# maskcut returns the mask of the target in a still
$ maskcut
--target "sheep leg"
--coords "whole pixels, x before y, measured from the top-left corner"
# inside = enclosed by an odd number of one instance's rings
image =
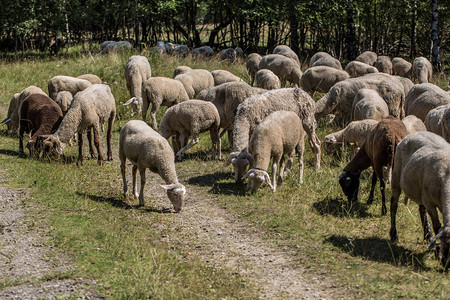
[[[436,207],[432,207],[428,206],[427,208],[426,206],[427,211],[429,214],[431,218],[432,222],[433,230],[436,236],[438,234],[441,227],[441,222],[440,224],[438,213],[436,209]]]
[[[396,188],[393,188],[391,200],[390,210],[391,218],[390,239],[393,243],[398,241],[398,237],[396,227],[396,215],[398,208],[398,200],[400,196],[401,192],[401,190]]]
[[[316,162],[315,169],[318,170],[320,169],[320,157],[321,153],[320,146],[321,144],[315,132],[314,125],[312,124],[303,124],[303,126],[308,135],[309,139],[309,143],[312,149],[312,150],[315,154],[316,158]]]
[[[273,181],[272,179],[273,187],[273,192],[277,191],[276,190],[276,185],[277,187],[276,180],[277,165],[275,157],[273,160],[272,167],[272,173]]]
[[[387,211],[386,205],[385,202],[385,183],[383,178],[380,178],[380,188],[382,196],[382,215],[386,215]]]
[[[277,185],[281,186],[283,181],[283,178],[285,174],[285,172],[286,162],[284,154],[281,158],[280,163],[279,169],[279,173]],[[273,181],[274,183],[276,182],[274,181]]]
[[[158,128],[158,127],[156,119],[156,111],[159,109],[160,105],[153,102],[151,111],[150,113],[152,122],[152,126],[157,132]]]
[[[299,171],[299,184],[300,186],[303,182],[303,174],[304,168],[303,159],[304,149],[303,149],[299,151],[298,152]]]
[[[368,206],[369,205],[373,203],[374,197],[374,192],[375,186],[377,182],[377,178],[378,179],[376,174],[374,170],[372,176],[372,183],[370,192],[369,197],[367,201]]]
[[[140,174],[140,178],[141,184],[140,188],[139,201],[139,206],[144,206],[144,189],[146,181],[145,173],[146,169],[144,168],[140,168],[139,170]]]
[[[102,166],[103,164],[103,158],[100,147],[100,140],[99,135],[98,128],[94,128],[94,140],[95,146],[97,150],[98,154],[98,160],[97,162],[99,166]]]
[[[80,131],[78,134],[78,143],[79,153],[78,157],[77,166],[82,166],[83,158],[82,151],[83,147],[83,143],[82,134]]]
[[[199,142],[199,139],[198,134],[193,134],[193,137],[191,141],[179,151],[175,155],[181,159],[181,157],[185,151],[186,151]]]
[[[430,242],[432,237],[431,229],[430,226],[427,212],[425,206],[421,205],[419,205],[419,211],[422,225],[424,232],[424,240],[427,240],[425,241]]]
[[[19,135],[19,151],[20,153],[24,153],[23,142],[24,129],[23,126],[20,126]]]
[[[213,152],[215,157],[216,151],[218,155],[218,160],[220,160],[222,159],[221,152],[221,140],[219,132],[220,128],[216,127],[218,128],[211,128],[210,131],[210,135],[213,146]]]
[[[179,151],[180,148],[179,143],[179,134],[177,133],[171,137],[172,141],[172,143],[173,149],[175,153]]]
[[[132,170],[133,189],[133,194],[136,199],[139,197],[139,196],[137,192],[137,183],[136,179],[137,173],[137,166],[135,165],[133,165]]]
[[[128,188],[127,184],[126,175],[126,159],[124,160],[121,159],[121,166],[120,164],[121,169],[121,173],[123,181],[123,194],[126,199],[127,196]]]
[[[91,158],[96,158],[93,145],[92,140],[92,133],[91,129],[88,129],[87,132],[87,137],[89,146],[89,150]]]
[[[143,99],[143,105],[141,113],[142,118],[145,123],[146,121],[148,108],[149,106],[149,104],[145,96],[143,95],[144,96]],[[145,91],[144,93],[146,93]]]
[[[113,112],[110,117],[108,121],[107,140],[107,159],[108,161],[112,161],[113,160],[112,149],[111,145],[112,129],[113,125],[115,116],[115,112]]]

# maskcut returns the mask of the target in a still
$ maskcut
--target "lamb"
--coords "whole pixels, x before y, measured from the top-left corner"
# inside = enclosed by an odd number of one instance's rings
[[[126,198],[128,190],[126,176],[126,160],[128,159],[133,165],[132,171],[133,183],[133,193],[134,197],[139,199],[139,205],[144,207],[144,189],[146,181],[146,177],[145,172],[147,168],[151,171],[159,174],[166,184],[160,186],[164,189],[176,212],[180,212],[182,208],[186,190],[185,186],[178,182],[174,161],[174,154],[167,140],[165,139],[144,122],[139,120],[131,120],[121,129],[119,141],[119,156],[121,164],[121,171],[123,182],[123,193]],[[137,185],[136,178],[137,170],[139,170],[141,179],[140,192],[138,196],[137,192]]]
[[[356,58],[355,60],[358,61],[365,63],[369,65],[374,65],[374,64],[377,59],[377,55],[375,52],[369,51],[365,51]]]
[[[373,119],[378,121],[389,115],[388,105],[386,103],[379,95],[375,90],[367,89],[360,89],[357,93],[355,97],[353,102],[352,119],[355,120]]]
[[[177,151],[176,155],[180,160],[185,152],[187,150],[199,142],[199,134],[209,130],[213,146],[218,154],[218,159],[221,160],[221,140],[219,134],[220,116],[214,104],[209,102],[193,99],[195,100],[189,100],[170,107],[163,116],[159,129],[160,134],[167,139],[174,135],[173,144],[175,150]],[[183,145],[189,136],[192,136],[192,140],[188,145]]]
[[[143,105],[142,86],[151,76],[151,68],[147,58],[144,56],[136,55],[132,55],[129,59],[127,64],[125,68],[125,73],[126,85],[130,95],[131,99],[124,104],[125,105],[132,104],[132,111],[141,114]]]
[[[215,54],[214,53],[213,49],[209,46],[201,46],[203,47],[194,48],[192,52],[192,57],[195,58],[213,58],[211,57]]]
[[[329,56],[324,56],[320,58],[313,63],[312,67],[319,66],[327,66],[340,70],[342,70],[342,66],[340,62],[340,61],[333,57]]]
[[[418,57],[413,61],[412,70],[412,74],[419,82],[420,83],[428,83],[432,76],[432,65],[429,60],[424,57]]]
[[[16,97],[17,94],[14,95],[10,102],[10,105],[8,109],[7,118],[2,121],[2,124],[7,124],[8,129],[9,133],[18,134],[19,125],[20,119],[20,107],[25,98],[32,94],[38,94],[47,95],[41,88],[34,86],[30,86],[22,90],[20,94]]]
[[[154,129],[158,128],[156,117],[156,112],[161,105],[170,106],[188,100],[189,98],[183,85],[180,81],[174,79],[163,77],[152,77],[143,83],[142,90],[143,105],[142,110],[142,118],[145,122],[147,118],[147,112],[151,103],[151,109],[150,114],[152,122],[151,124]]]
[[[102,84],[102,80],[96,75],[92,74],[83,74],[75,78],[87,80],[88,81],[92,84]]]
[[[334,68],[326,66],[317,66],[307,69],[301,78],[300,85],[306,92],[308,92],[312,97],[317,90],[324,92],[327,92],[333,85],[350,77],[348,73],[344,71]]]
[[[375,60],[374,67],[376,67],[377,68],[379,72],[388,73],[386,74],[392,75],[392,71],[393,67],[391,60],[388,56],[378,56],[376,62]]]
[[[299,184],[302,184],[303,170],[303,159],[305,131],[303,129],[301,121],[296,113],[288,111],[276,111],[267,116],[256,128],[249,142],[249,151],[251,155],[252,167],[242,178],[250,178],[246,188],[253,193],[257,191],[264,181],[268,183],[274,193],[278,184],[281,186],[285,171],[285,166],[289,169],[296,152],[298,153],[299,163]],[[271,182],[267,169],[272,158],[272,165],[273,185]],[[278,183],[276,182],[277,170],[279,165],[279,172]],[[289,160],[286,165],[285,155],[288,155]]]
[[[442,105],[435,108],[429,111],[426,117],[424,122],[427,130],[441,136],[449,142],[450,142],[449,138],[446,134],[446,131],[449,132],[445,129],[448,125],[448,116],[446,120],[444,117],[446,111],[450,109],[450,104],[446,104],[448,105]]]
[[[411,133],[419,131],[427,131],[427,129],[424,123],[420,119],[413,115],[409,115],[402,119],[402,121],[404,124],[409,134],[410,133]]]
[[[353,159],[347,165],[339,177],[339,183],[345,195],[347,196],[350,203],[356,202],[359,188],[360,175],[362,171],[372,166],[374,172],[372,178],[372,185],[367,204],[371,204],[373,201],[374,188],[378,178],[380,181],[380,188],[382,195],[382,215],[385,215],[387,211],[385,203],[385,184],[383,178],[383,169],[385,166],[389,170],[392,168],[396,146],[408,133],[404,124],[399,120],[391,116],[382,120],[371,130],[364,143]]]
[[[292,59],[296,61],[299,66],[300,66],[300,62],[298,57],[296,53],[288,46],[284,45],[280,45],[276,47],[275,47],[272,53],[273,54],[279,54],[287,57]]]
[[[414,86],[407,95],[405,101],[405,112],[407,116],[412,114],[416,116],[423,121],[425,121],[426,116],[430,110],[439,106],[442,105],[450,104],[450,94],[446,92],[437,86],[433,84],[429,83],[422,83]]]
[[[402,107],[405,97],[404,92],[404,88],[400,82],[395,77],[382,73],[375,73],[356,78],[350,78],[343,81],[339,82],[332,87],[327,94],[323,96],[320,100],[316,102],[316,119],[327,113],[330,113],[337,110],[348,120],[351,114],[353,101],[358,91],[363,88],[376,90],[388,105],[389,114],[397,117],[401,117],[403,113]]]
[[[57,94],[61,91],[68,91],[74,96],[79,92],[83,90],[92,85],[89,81],[69,76],[55,76],[49,80],[48,85],[49,96],[55,101]]]
[[[286,81],[288,81],[292,84],[300,85],[300,79],[302,75],[302,71],[300,69],[299,65],[293,60],[282,55],[276,54],[271,54],[263,57],[259,64],[259,69],[269,69],[280,78],[282,87],[286,86]]]
[[[366,120],[354,121],[350,122],[344,129],[326,136],[325,137],[323,142],[324,148],[327,154],[331,154],[334,150],[343,146],[344,145],[352,145],[353,151],[351,152],[356,153],[363,144],[365,142],[366,138],[376,124],[378,124],[378,121],[371,119],[364,119]]]
[[[111,132],[116,112],[115,100],[109,87],[103,84],[95,84],[76,94],[68,111],[57,131],[44,140],[44,151],[48,153],[51,150],[55,150],[58,154],[62,155],[68,141],[73,137],[75,133],[78,133],[78,138],[79,154],[77,164],[78,166],[82,165],[83,158],[82,151],[83,142],[82,139],[82,133],[86,130],[89,138],[92,127],[94,134],[94,141],[98,154],[97,160],[99,166],[103,166],[103,156],[100,149],[100,144],[99,131],[104,122],[108,120],[107,139],[107,160],[112,160],[111,137]]]
[[[31,137],[26,147],[30,150],[30,156],[37,152],[38,156],[39,153],[37,140],[39,136],[52,134],[57,130],[63,118],[62,112],[59,106],[50,98],[46,95],[38,94],[32,94],[23,101],[20,110],[19,144],[19,151],[23,154],[23,133],[31,133]]]
[[[201,90],[214,86],[214,80],[213,76],[209,71],[202,69],[195,69],[185,73],[177,75],[174,79],[179,81],[183,84],[189,99],[193,99]]]
[[[177,75],[185,73],[192,70],[193,69],[187,66],[179,66],[174,70],[173,77],[174,79]]]
[[[318,52],[316,53],[312,56],[310,60],[309,67],[312,67],[316,61],[324,57],[332,57],[331,55],[325,52]]]
[[[392,59],[392,70],[394,75],[397,75],[403,77],[410,78],[412,74],[412,64],[404,59],[399,57],[396,57]]]
[[[277,89],[281,88],[281,84],[280,80],[277,75],[274,74],[271,70],[265,69],[261,69],[256,73],[255,78],[255,86],[261,88],[269,90],[273,89]]]
[[[259,64],[262,58],[262,56],[257,53],[250,53],[252,54],[248,55],[246,62],[246,67],[251,79],[251,81],[250,85],[252,85],[253,86],[255,78],[256,73],[259,69]]]
[[[379,73],[378,69],[373,66],[367,64],[359,61],[350,61],[352,62],[348,63],[345,69],[346,72],[349,73],[350,77],[355,78],[353,77],[358,77],[362,76],[366,74],[375,73]]]
[[[429,249],[434,247],[437,239],[442,241],[438,255],[445,270],[449,269],[450,263],[449,253],[450,245],[450,207],[449,203],[450,195],[450,144],[437,135],[427,132],[419,132],[410,134],[404,140],[398,144],[393,167],[391,187],[392,191],[391,206],[390,210],[391,214],[390,240],[395,243],[398,239],[396,227],[396,215],[398,207],[398,200],[402,190],[407,197],[419,204],[419,210],[421,214],[421,219],[424,230],[424,238],[429,241],[431,236],[425,211],[431,216],[434,231],[436,235],[431,241],[428,247]],[[441,227],[438,214],[436,207],[442,212],[444,226]]]
[[[315,134],[316,122],[314,116],[314,102],[310,96],[306,92],[299,88],[284,88],[270,91],[259,95],[255,95],[248,98],[238,107],[234,124],[233,133],[233,151],[229,156],[224,166],[226,166],[232,163],[234,168],[236,182],[241,182],[245,169],[248,164],[248,154],[247,152],[249,139],[258,124],[263,121],[266,116],[275,111],[283,110],[295,112],[299,116],[302,121],[303,127],[309,137],[313,151],[316,155],[316,169],[320,169],[320,142]]]
[[[228,71],[224,70],[212,70],[211,73],[213,77],[214,82],[214,86],[217,86],[224,83],[229,82],[238,81],[242,81],[242,79]]]

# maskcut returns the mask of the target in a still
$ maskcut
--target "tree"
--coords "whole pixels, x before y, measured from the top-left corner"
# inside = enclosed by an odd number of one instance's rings
[[[432,29],[431,34],[433,46],[432,49],[432,64],[435,71],[440,72],[441,70],[441,64],[439,54],[439,49],[438,28],[438,4],[437,0],[432,0],[432,22],[431,27]]]

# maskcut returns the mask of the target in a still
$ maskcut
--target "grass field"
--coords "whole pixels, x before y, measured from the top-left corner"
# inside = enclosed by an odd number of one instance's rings
[[[360,202],[349,208],[336,179],[348,160],[348,155],[322,155],[322,168],[318,173],[313,170],[314,158],[310,147],[306,147],[304,182],[303,186],[297,186],[295,174],[290,174],[275,194],[266,186],[253,195],[244,195],[243,188],[234,183],[231,168],[224,169],[221,162],[208,159],[211,153],[209,137],[205,134],[198,145],[188,151],[188,158],[177,164],[177,170],[186,186],[209,186],[208,191],[196,196],[217,197],[219,203],[240,218],[269,233],[267,237],[283,247],[288,247],[297,253],[299,263],[308,269],[307,275],[328,274],[337,287],[343,289],[353,298],[430,298],[449,299],[450,275],[443,273],[439,263],[423,242],[417,204],[399,205],[397,226],[400,242],[394,245],[389,242],[390,215],[381,216],[381,196],[377,187],[373,206],[365,205],[370,185],[371,170],[364,172],[359,196]],[[66,154],[73,163],[63,164],[59,161],[50,163],[30,158],[18,152],[18,139],[7,136],[3,127],[0,136],[0,163],[3,177],[9,177],[11,186],[28,188],[32,196],[28,201],[39,204],[42,209],[33,213],[42,220],[35,226],[47,226],[55,251],[66,252],[78,267],[73,271],[55,276],[96,278],[103,285],[98,287],[100,293],[110,298],[205,299],[252,299],[258,297],[258,288],[227,268],[210,268],[184,248],[169,244],[160,235],[159,224],[170,227],[173,218],[182,218],[184,214],[160,214],[157,209],[119,209],[138,204],[136,199],[124,199],[121,194],[122,184],[117,159],[99,168],[94,160],[87,160],[82,168],[77,168],[74,162],[78,147],[69,147]],[[47,82],[53,76],[62,74],[76,76],[89,72],[100,76],[111,88],[117,104],[118,112],[113,134],[113,148],[117,151],[120,128],[130,119],[128,108],[119,105],[129,98],[123,73],[128,56],[93,56],[74,53],[71,57],[0,64],[0,118],[4,119],[11,96],[30,85],[37,85],[47,92]],[[180,64],[209,70],[226,69],[248,81],[248,77],[244,64],[229,65],[216,61],[200,61],[156,56],[152,54],[149,58],[154,76],[172,77],[173,70]],[[318,133],[320,139],[339,128],[320,121]],[[443,74],[435,77],[436,83],[442,87],[446,87],[449,77]],[[225,137],[223,143],[224,157],[231,152]],[[0,279],[0,288],[18,283]],[[152,222],[142,222],[149,214]],[[156,117],[161,118],[163,110]]]

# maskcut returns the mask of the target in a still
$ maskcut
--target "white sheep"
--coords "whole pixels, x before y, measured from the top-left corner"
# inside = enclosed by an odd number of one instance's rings
[[[213,49],[209,46],[200,46],[202,47],[194,48],[192,51],[192,57],[195,58],[212,58],[214,54],[214,53]]]
[[[287,57],[292,59],[296,61],[299,66],[300,66],[300,62],[298,57],[297,55],[289,46],[285,45],[277,45],[279,46],[275,47],[272,53],[275,54],[279,54]]]
[[[182,74],[177,75],[174,79],[179,81],[183,84],[189,99],[193,99],[201,90],[214,86],[214,78],[212,74],[208,70],[200,69],[194,69],[189,71]]]
[[[144,122],[139,120],[131,120],[121,129],[119,141],[119,156],[121,164],[121,171],[123,182],[123,193],[126,198],[128,189],[126,177],[126,160],[128,159],[133,165],[132,171],[133,185],[133,193],[134,197],[139,199],[139,205],[144,207],[144,189],[146,181],[146,177],[145,173],[147,168],[151,171],[159,174],[167,185],[161,185],[165,190],[169,199],[173,205],[176,212],[180,212],[183,206],[183,203],[186,192],[186,188],[178,180],[175,168],[174,159],[174,154],[167,141]],[[137,187],[136,176],[138,169],[140,173],[141,182],[139,196],[137,193]]]
[[[377,55],[375,52],[369,51],[365,51],[357,57],[356,58],[355,60],[358,61],[365,63],[369,65],[374,65],[374,64],[377,59]]]
[[[329,154],[336,149],[340,148],[344,145],[351,145],[353,149],[352,153],[356,153],[365,141],[368,135],[376,124],[378,124],[378,121],[371,119],[364,119],[366,120],[354,121],[350,122],[345,128],[337,132],[332,133],[325,136],[323,143],[324,148],[327,154]]]
[[[243,176],[243,180],[248,177],[249,181],[246,189],[252,193],[256,192],[263,182],[267,182],[274,193],[278,184],[281,186],[285,171],[291,166],[295,153],[298,153],[299,163],[299,184],[302,184],[303,170],[303,160],[305,131],[303,129],[301,121],[296,113],[288,111],[277,111],[272,113],[268,116],[258,125],[253,133],[249,143],[249,153],[251,154],[252,168]],[[273,183],[271,183],[267,169],[272,158],[272,169]],[[277,173],[277,168],[279,171],[278,182],[276,181]],[[290,161],[286,162],[286,154]]]
[[[73,97],[71,93],[67,91],[62,91],[58,93],[55,100],[54,100],[60,107],[64,115],[66,114],[69,108],[72,101]]]
[[[328,92],[331,87],[338,82],[342,81],[350,77],[348,73],[344,71],[334,68],[327,66],[316,66],[308,69],[304,72],[301,78],[300,85],[302,88],[312,96],[313,96],[316,91]]]
[[[378,69],[373,66],[367,64],[359,61],[350,61],[345,68],[345,70],[352,78],[357,77],[364,76],[362,75],[373,73],[379,73]]]
[[[125,73],[126,85],[130,95],[131,99],[124,104],[125,105],[132,104],[132,112],[134,113],[141,114],[143,105],[142,90],[142,86],[151,76],[151,68],[150,64],[145,56],[133,55],[129,59],[125,68]]]
[[[79,92],[83,90],[92,85],[89,81],[69,76],[55,76],[49,80],[48,85],[49,96],[55,101],[57,94],[61,91],[68,91],[74,96]]]
[[[352,114],[352,119],[355,120],[373,119],[379,121],[385,117],[389,115],[388,105],[386,103],[375,90],[367,89],[360,89],[355,96],[352,107],[353,107]]]
[[[338,69],[338,70],[342,70],[342,66],[339,60],[331,56],[323,56],[315,61],[312,66],[312,67],[319,66],[326,66]]]
[[[420,83],[428,83],[432,76],[432,65],[430,61],[424,57],[418,57],[413,61],[412,68],[412,76],[416,78],[419,82]]]
[[[406,128],[409,133],[411,133],[419,131],[427,131],[427,129],[423,121],[413,115],[409,115],[402,119],[402,121]]]
[[[212,70],[211,73],[213,77],[214,82],[214,86],[217,86],[224,83],[229,82],[238,81],[242,81],[242,79],[241,78],[226,70]]]
[[[265,69],[261,69],[256,73],[255,78],[255,86],[261,88],[269,90],[273,89],[277,89],[281,88],[281,84],[280,80],[277,75],[274,74],[271,70]]]
[[[410,78],[412,74],[412,64],[404,59],[399,57],[394,57],[392,60],[392,70],[394,75]]]
[[[94,141],[98,154],[98,165],[103,165],[103,156],[100,149],[100,141],[99,132],[101,127],[106,121],[108,122],[107,137],[107,160],[112,160],[111,135],[112,128],[116,112],[115,100],[108,85],[100,84],[95,84],[76,94],[73,99],[69,109],[57,131],[53,134],[47,137],[44,141],[44,151],[48,153],[53,150],[62,155],[66,145],[76,132],[78,135],[78,139],[79,153],[77,165],[82,165],[83,158],[82,151],[83,142],[82,139],[82,133],[87,131],[89,137],[92,127],[94,134]]]
[[[154,129],[158,128],[156,117],[156,113],[161,105],[170,106],[189,99],[183,84],[179,81],[174,79],[163,77],[151,77],[142,85],[142,97],[143,101],[142,114],[142,118],[145,122],[147,118],[147,112],[151,104],[151,109],[150,114],[152,123],[151,124]]]
[[[392,76],[395,77],[403,86],[404,88],[405,98],[406,96],[414,85],[414,83],[409,79],[404,77],[398,76]]]
[[[286,86],[286,81],[288,81],[292,84],[300,85],[300,79],[302,75],[302,72],[299,65],[297,64],[295,60],[291,59],[279,54],[271,54],[263,57],[259,64],[259,69],[269,69],[280,78],[282,87]]]
[[[386,74],[392,75],[392,71],[393,67],[390,57],[386,56],[378,56],[376,62],[375,60],[374,67],[376,67],[377,68],[379,72],[388,73]]]
[[[90,84],[102,84],[102,80],[96,75],[92,74],[83,74],[75,78],[82,79],[86,80],[90,82],[92,83]]]
[[[309,67],[312,67],[316,61],[324,57],[332,57],[331,55],[326,52],[318,52],[314,54],[311,58],[309,63]]]
[[[392,175],[391,190],[392,188],[391,209],[391,222],[390,237],[391,241],[396,242],[398,238],[396,227],[396,215],[398,207],[398,200],[402,191],[406,194],[404,195],[419,204],[419,209],[424,230],[424,238],[430,241],[431,235],[425,211],[431,216],[434,231],[436,235],[430,243],[429,248],[435,246],[436,239],[441,239],[440,251],[438,255],[445,270],[449,269],[450,263],[449,254],[450,242],[450,144],[439,136],[429,132],[416,132],[405,137],[398,145],[396,150]],[[443,218],[443,227],[441,227],[436,207],[441,211]]]
[[[177,75],[185,73],[192,70],[193,69],[187,66],[179,66],[174,70],[173,74],[173,78],[175,78]]]
[[[262,58],[262,56],[257,53],[250,53],[252,54],[248,55],[246,62],[246,67],[251,79],[251,81],[250,85],[252,85],[253,86],[256,73],[259,69],[259,64]]]
[[[423,121],[424,121],[429,111],[441,105],[450,104],[450,94],[443,90],[439,87],[433,84],[429,83],[422,83],[414,86],[409,92],[406,97],[405,102],[405,112],[407,116],[412,114],[416,116]]]
[[[441,136],[449,142],[450,142],[446,133],[449,130],[445,130],[448,128],[448,112],[445,116],[446,111],[450,109],[450,104],[442,105],[435,108],[429,111],[426,117],[424,122],[427,130]]]
[[[185,152],[187,150],[199,142],[199,134],[206,131],[210,131],[213,147],[218,154],[218,159],[221,160],[221,140],[219,134],[220,116],[214,104],[209,102],[193,99],[195,100],[189,100],[170,107],[165,113],[161,121],[159,128],[159,132],[164,138],[168,139],[172,136],[176,137],[171,141],[173,141],[174,150],[177,151],[176,155],[180,160]],[[185,144],[189,136],[192,136],[192,140],[186,145]]]

